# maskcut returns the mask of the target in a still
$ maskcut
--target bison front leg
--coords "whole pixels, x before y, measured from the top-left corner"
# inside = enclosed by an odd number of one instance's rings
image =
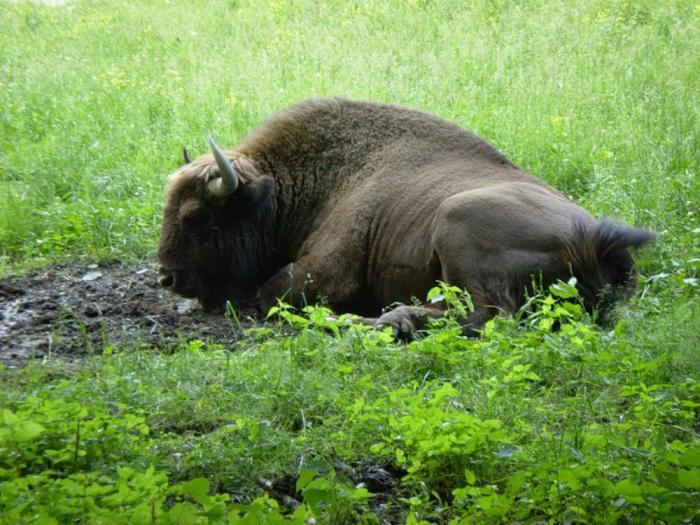
[[[430,319],[437,319],[444,316],[444,310],[436,307],[412,306],[401,305],[375,319],[368,318],[364,321],[379,328],[391,326],[396,337],[403,339],[411,339],[416,332],[425,328]],[[460,320],[463,334],[471,337],[477,336],[484,323],[496,313],[491,309],[483,308],[477,310],[464,319]]]
[[[268,280],[260,289],[258,293],[258,308],[265,313],[276,304],[278,299],[297,307],[313,304],[319,301],[325,301],[334,308],[339,305],[352,304],[357,300],[359,287],[357,277],[353,270],[342,263],[353,259],[346,257],[340,257],[333,254],[319,254],[313,253],[283,267]]]
[[[290,263],[279,270],[261,287],[258,293],[257,301],[259,310],[265,314],[280,300],[295,306],[300,306],[315,302],[317,295],[313,286],[313,280],[310,275],[306,272],[302,266],[296,263]]]
[[[443,316],[443,311],[439,309],[427,307],[401,305],[375,319],[365,319],[369,324],[373,324],[378,328],[392,327],[395,336],[404,339],[410,339],[416,331],[423,329],[427,324],[429,319],[439,318]]]

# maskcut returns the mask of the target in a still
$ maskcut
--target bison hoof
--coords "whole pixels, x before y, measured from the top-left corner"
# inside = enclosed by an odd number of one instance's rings
[[[392,327],[394,336],[400,339],[411,339],[416,331],[421,329],[424,324],[424,316],[419,308],[408,306],[400,306],[384,314],[377,319],[375,323],[376,327],[382,329],[388,326]]]

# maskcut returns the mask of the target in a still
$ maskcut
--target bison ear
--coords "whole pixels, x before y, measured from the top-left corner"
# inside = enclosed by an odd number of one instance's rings
[[[236,172],[241,174],[242,182],[238,189],[237,195],[241,197],[245,203],[250,203],[253,207],[258,207],[262,204],[270,199],[275,190],[275,183],[273,178],[262,173],[254,162],[245,156],[240,156],[235,161]]]
[[[240,195],[256,207],[262,204],[271,198],[275,189],[274,179],[269,176],[263,176],[255,179],[239,188]]]

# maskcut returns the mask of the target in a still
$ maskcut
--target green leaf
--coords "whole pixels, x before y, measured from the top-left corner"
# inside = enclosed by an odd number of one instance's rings
[[[48,515],[43,512],[40,512],[33,523],[37,525],[58,525],[58,522],[52,517]]]
[[[578,292],[575,285],[577,281],[573,278],[567,282],[559,281],[549,286],[549,290],[551,294],[555,296],[560,298],[567,299],[573,298],[578,296]]]
[[[440,302],[444,300],[445,298],[444,294],[439,293],[435,293],[437,294],[431,295],[429,293],[429,299],[432,304]]]
[[[320,504],[324,503],[331,503],[334,499],[332,490],[324,489],[315,489],[311,489],[305,490],[303,494],[303,498],[304,502],[308,504],[311,508],[316,509]]]
[[[443,299],[445,297],[442,293],[442,288],[439,286],[435,286],[437,287],[432,287],[427,293],[427,298],[429,301],[436,302]],[[436,300],[437,301],[432,301],[434,297],[439,295],[443,296],[441,298]]]
[[[526,471],[520,471],[515,473],[507,478],[507,495],[513,496],[518,493],[524,484],[531,475],[531,473]]]
[[[686,467],[700,467],[700,447],[694,447],[687,450],[680,456],[679,461],[679,465]]]
[[[581,487],[580,478],[580,474],[577,470],[573,469],[561,469],[558,474],[559,481],[569,486],[572,490],[577,490]]]
[[[476,476],[474,472],[472,470],[465,468],[464,472],[465,478],[468,484],[473,485],[475,484],[476,480]]]
[[[622,480],[615,485],[615,489],[618,494],[625,496],[638,496],[641,494],[641,490],[639,486],[632,482],[630,478],[627,478]]]
[[[696,470],[680,470],[678,473],[678,481],[681,487],[691,489],[700,489],[700,471]]]
[[[301,472],[301,473],[297,481],[295,486],[297,491],[302,491],[314,478],[318,474],[313,470],[305,470]]]
[[[207,495],[209,491],[210,486],[209,481],[205,478],[194,478],[194,479],[184,482],[181,485],[182,493],[190,496],[196,499]]]
[[[630,478],[625,478],[627,479],[622,480],[615,485],[615,489],[616,493],[622,495],[626,501],[631,503],[640,504],[644,502],[644,500],[641,496],[641,488],[636,484],[632,482]]]
[[[200,514],[199,509],[194,505],[187,502],[175,504],[167,513],[169,519],[168,523],[174,525],[189,525],[197,522]]]
[[[6,409],[3,409],[1,413],[2,413],[2,422],[6,425],[11,425],[15,424],[19,421],[19,417],[11,411]]]
[[[14,427],[13,437],[16,442],[27,442],[33,440],[45,431],[45,428],[41,425],[32,421],[22,421],[17,424]]]

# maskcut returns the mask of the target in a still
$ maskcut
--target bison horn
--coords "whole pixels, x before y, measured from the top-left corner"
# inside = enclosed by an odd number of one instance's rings
[[[210,193],[217,197],[225,197],[234,193],[238,187],[239,179],[235,170],[222,151],[220,150],[211,137],[209,137],[209,143],[221,175],[220,177],[209,181],[208,186]]]

